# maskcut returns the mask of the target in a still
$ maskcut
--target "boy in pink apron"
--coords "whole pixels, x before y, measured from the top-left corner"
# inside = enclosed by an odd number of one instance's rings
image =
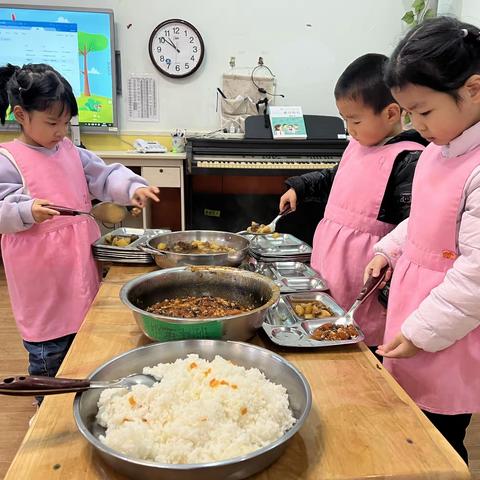
[[[386,79],[400,105],[408,111],[416,128],[431,143],[420,157],[414,179],[411,216],[375,246],[377,254],[367,267],[366,273],[378,274],[379,269],[388,263],[394,268],[384,342],[377,351],[385,357],[386,367],[467,463],[468,457],[463,441],[472,413],[480,410],[480,241],[480,29],[451,18],[440,17],[425,23],[411,31],[400,43],[392,55],[386,71]]]
[[[401,111],[383,80],[383,69],[388,57],[378,54],[367,54],[357,59],[342,73],[335,87],[335,96],[337,107],[347,126],[351,139],[337,168],[291,178],[286,182],[291,188],[280,200],[281,211],[288,203],[294,209],[297,202],[311,198],[322,199],[326,202],[325,213],[315,232],[311,265],[326,281],[333,298],[345,309],[350,308],[361,289],[364,267],[370,256],[374,244],[409,215],[411,183],[417,159],[425,141],[414,131],[402,132]],[[373,295],[357,312],[355,317],[364,332],[367,345],[374,347],[383,341],[386,310]]]
[[[78,114],[77,104],[70,85],[60,74],[47,65],[26,65],[22,68],[9,65],[0,69],[0,120],[4,123],[6,110],[9,105],[22,130],[17,140],[0,144],[0,226],[2,255],[14,317],[29,355],[29,373],[33,375],[55,375],[99,287],[99,271],[91,252],[91,245],[99,236],[99,229],[95,221],[87,216],[67,217],[48,207],[49,204],[58,204],[84,211],[91,210],[91,197],[144,207],[147,198],[157,199],[158,188],[146,186],[146,181],[121,165],[107,166],[91,152],[76,147],[65,137],[70,117]]]

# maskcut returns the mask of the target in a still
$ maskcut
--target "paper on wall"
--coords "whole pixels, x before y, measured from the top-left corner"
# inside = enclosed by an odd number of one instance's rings
[[[128,79],[127,91],[128,111],[128,120],[135,121],[159,121],[158,102],[158,94],[156,80],[148,74],[141,75],[131,74]]]

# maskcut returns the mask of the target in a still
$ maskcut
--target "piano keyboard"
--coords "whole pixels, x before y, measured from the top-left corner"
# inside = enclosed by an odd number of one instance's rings
[[[247,158],[243,157],[226,157],[202,159],[198,158],[193,162],[196,168],[224,169],[274,169],[309,170],[333,168],[339,162],[339,157],[318,156],[313,158],[259,158],[251,157]]]
[[[234,162],[212,161],[198,161],[196,165],[197,168],[234,169],[305,169],[309,170],[316,169],[323,169],[332,168],[338,163],[311,162],[293,163],[273,162]]]

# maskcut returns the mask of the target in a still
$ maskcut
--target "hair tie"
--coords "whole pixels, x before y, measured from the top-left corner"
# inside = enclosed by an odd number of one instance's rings
[[[467,29],[462,28],[460,31],[461,31],[461,34],[462,38],[466,38],[467,37],[469,33]]]

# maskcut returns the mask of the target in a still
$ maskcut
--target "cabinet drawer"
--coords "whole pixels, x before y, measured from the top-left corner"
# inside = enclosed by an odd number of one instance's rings
[[[155,186],[162,187],[181,188],[181,169],[178,167],[142,167],[142,176],[147,180],[149,184]]]

